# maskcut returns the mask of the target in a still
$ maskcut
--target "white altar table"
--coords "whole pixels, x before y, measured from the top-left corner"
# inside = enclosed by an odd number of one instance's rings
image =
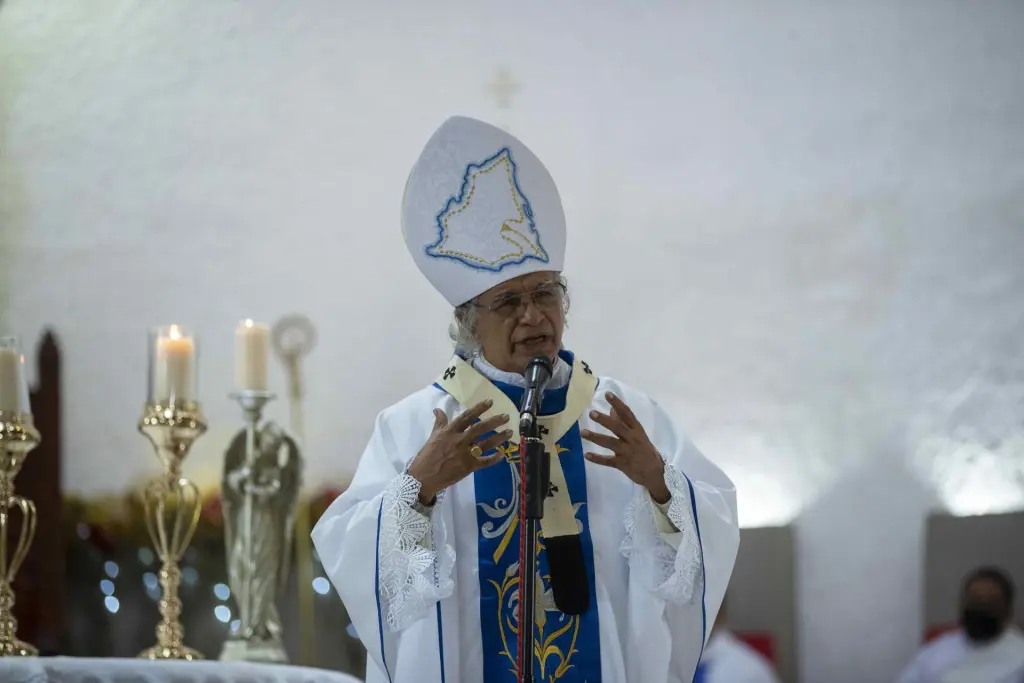
[[[362,683],[357,678],[339,672],[295,666],[241,662],[200,661],[156,661],[140,659],[52,657],[40,658],[9,658],[0,658],[0,683]]]

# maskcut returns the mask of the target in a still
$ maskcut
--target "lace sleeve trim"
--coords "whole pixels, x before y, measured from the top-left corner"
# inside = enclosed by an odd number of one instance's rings
[[[688,604],[701,595],[703,578],[702,555],[694,513],[691,503],[691,484],[683,474],[671,464],[665,464],[665,481],[671,495],[667,516],[681,534],[678,551],[665,541],[658,532],[653,501],[644,488],[638,486],[625,512],[626,535],[620,550],[628,560],[631,572],[637,572],[655,596],[670,602]]]
[[[388,627],[393,632],[400,631],[423,617],[436,602],[451,595],[455,586],[451,576],[456,552],[447,542],[445,527],[440,515],[432,515],[433,520],[417,512],[411,507],[420,492],[420,483],[414,478],[404,473],[390,482],[383,495],[378,546],[380,569],[379,588]],[[443,491],[438,493],[433,509],[437,510],[445,496]],[[431,531],[430,548],[420,544]]]

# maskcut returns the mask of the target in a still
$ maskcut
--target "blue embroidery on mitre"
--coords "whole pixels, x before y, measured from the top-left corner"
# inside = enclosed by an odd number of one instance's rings
[[[449,198],[436,220],[439,233],[438,240],[426,248],[427,255],[436,258],[449,258],[474,268],[497,272],[508,266],[522,263],[530,258],[549,263],[549,257],[540,240],[530,203],[519,185],[516,166],[510,150],[506,147],[482,162],[468,164],[458,194]]]

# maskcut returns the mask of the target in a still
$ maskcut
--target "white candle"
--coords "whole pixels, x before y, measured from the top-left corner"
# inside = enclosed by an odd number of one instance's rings
[[[28,408],[21,405],[22,367],[21,359],[17,349],[13,348],[0,348],[0,411],[18,413]]]
[[[259,324],[247,319],[241,322],[236,329],[235,340],[235,370],[236,388],[240,390],[267,391],[268,387],[268,371],[270,328],[265,324]]]
[[[156,348],[154,387],[154,399],[158,404],[173,398],[175,402],[194,400],[195,345],[193,339],[182,335],[178,327],[173,325],[169,329],[169,334],[158,338]]]

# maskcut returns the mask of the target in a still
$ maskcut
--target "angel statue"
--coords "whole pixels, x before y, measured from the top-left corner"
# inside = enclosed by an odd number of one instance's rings
[[[295,513],[301,486],[302,464],[299,447],[291,436],[273,422],[267,422],[255,432],[255,446],[252,468],[247,463],[247,429],[242,429],[232,440],[226,453],[222,485],[226,551],[230,588],[239,611],[240,624],[231,634],[225,644],[220,659],[271,662],[288,662],[282,639],[282,626],[274,599],[287,581]]]

